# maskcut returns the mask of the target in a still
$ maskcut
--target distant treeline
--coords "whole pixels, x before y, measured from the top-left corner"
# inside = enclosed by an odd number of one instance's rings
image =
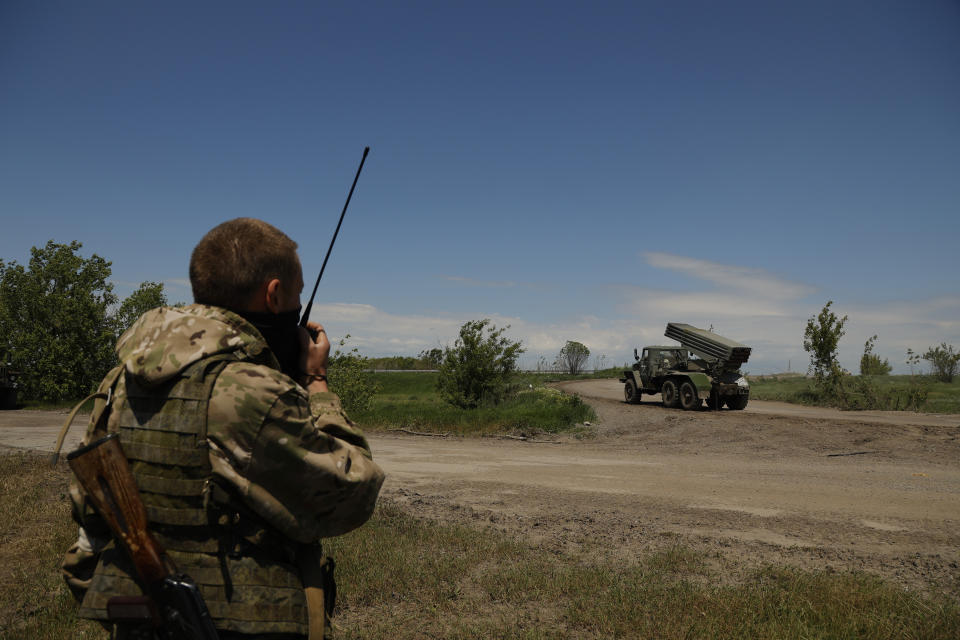
[[[389,357],[368,358],[367,362],[369,369],[378,370],[435,370],[437,367],[437,363],[428,359],[409,356],[393,356]]]

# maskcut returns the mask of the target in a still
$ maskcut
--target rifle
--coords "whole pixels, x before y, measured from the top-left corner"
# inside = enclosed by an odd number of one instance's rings
[[[327,252],[307,306],[304,311],[300,320],[299,325],[306,329],[315,296],[326,265],[343,221],[348,206],[352,197],[352,195],[370,148],[365,146],[362,158],[349,192],[333,236]],[[316,340],[317,336],[313,331],[308,329],[311,335],[312,339]]]
[[[118,546],[124,551],[135,567],[147,597],[113,597],[107,603],[108,617],[116,622],[151,623],[158,637],[170,640],[217,640],[218,636],[207,608],[195,583],[186,575],[178,572],[159,544],[148,531],[146,511],[129,464],[122,450],[118,434],[114,433],[70,453],[67,457],[68,463],[98,513],[108,525]]]

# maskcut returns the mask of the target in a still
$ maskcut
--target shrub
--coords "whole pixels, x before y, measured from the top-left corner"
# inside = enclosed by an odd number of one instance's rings
[[[960,365],[960,352],[955,352],[953,346],[942,343],[937,347],[931,347],[923,354],[922,359],[927,360],[931,365],[934,374],[940,381],[950,383],[956,374]]]
[[[439,367],[438,390],[442,398],[450,403],[463,408],[476,408],[482,403],[496,404],[507,396],[511,378],[516,371],[518,358],[524,350],[520,342],[513,342],[503,335],[506,328],[498,329],[488,319],[469,321],[463,325],[453,347],[446,347]]]
[[[873,348],[878,336],[874,335],[865,342],[864,349],[860,364],[860,371],[861,375],[888,375],[892,369],[892,367],[887,359],[881,360],[879,356],[873,353]]]
[[[349,334],[340,340],[337,350],[330,356],[328,371],[328,382],[331,390],[339,396],[344,409],[348,414],[362,411],[368,408],[373,398],[380,390],[380,386],[374,379],[369,369],[368,359],[360,355],[357,346],[345,352],[343,349],[350,336]]]

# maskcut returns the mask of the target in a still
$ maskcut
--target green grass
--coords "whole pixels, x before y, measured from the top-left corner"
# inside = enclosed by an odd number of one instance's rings
[[[638,555],[633,561],[613,563],[544,553],[502,533],[417,519],[386,503],[367,526],[326,544],[338,562],[340,638],[614,638],[956,638],[960,632],[960,608],[946,597],[922,598],[869,575],[810,572],[771,566],[748,573],[739,584],[719,585],[721,577],[708,559],[681,545]]]
[[[935,413],[960,413],[960,377],[956,378],[950,383],[943,383],[929,376],[894,375],[890,376],[871,376],[867,379],[881,397],[889,399],[885,408],[894,410],[909,408],[909,394],[913,391],[926,392],[926,401],[918,407],[920,411]],[[831,406],[835,404],[818,393],[811,379],[795,374],[788,374],[779,376],[749,377],[751,398],[761,400],[773,400],[801,404],[823,406]],[[850,381],[854,390],[852,397],[857,402],[856,383],[863,378],[859,376],[851,376]]]
[[[922,596],[866,574],[811,572],[769,565],[730,584],[729,576],[740,573],[682,545],[638,554],[629,561],[587,560],[599,556],[588,549],[582,556],[546,553],[517,538],[492,530],[419,519],[387,502],[382,502],[370,523],[347,535],[324,543],[337,562],[338,614],[334,619],[338,639],[409,638],[841,638],[906,638],[932,640],[960,638],[960,606],[947,595]],[[32,640],[55,638],[107,638],[97,624],[75,618],[76,608],[58,573],[59,558],[76,535],[65,496],[69,473],[64,463],[50,470],[46,456],[26,453],[0,454],[0,513],[17,515],[0,522],[0,639]]]
[[[537,381],[523,381],[518,394],[498,404],[471,409],[461,409],[443,401],[436,390],[437,373],[429,372],[374,373],[374,380],[381,385],[381,391],[374,398],[369,408],[350,416],[365,428],[404,428],[427,432],[445,432],[462,435],[482,435],[502,433],[587,433],[581,423],[595,419],[594,411],[577,396],[566,395],[543,386]]]

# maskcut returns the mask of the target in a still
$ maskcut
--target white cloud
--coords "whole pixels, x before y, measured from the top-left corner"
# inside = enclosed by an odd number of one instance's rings
[[[817,289],[806,284],[793,282],[780,278],[762,269],[724,264],[683,256],[658,252],[648,252],[643,254],[648,264],[655,267],[676,271],[692,277],[708,281],[722,288],[741,290],[761,298],[792,299],[803,297],[814,293]]]

